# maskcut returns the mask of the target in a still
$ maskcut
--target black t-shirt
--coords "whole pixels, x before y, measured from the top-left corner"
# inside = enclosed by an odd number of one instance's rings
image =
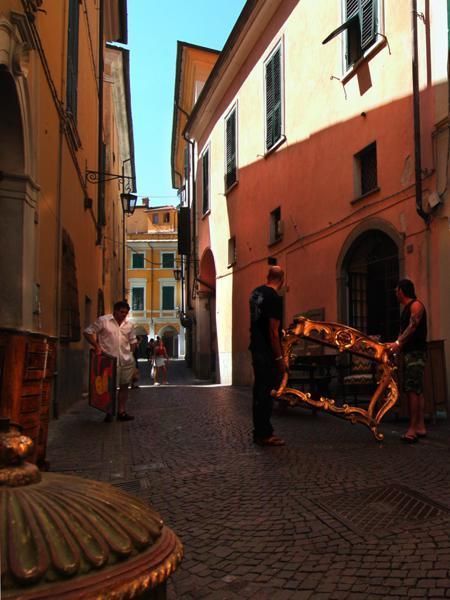
[[[250,344],[249,348],[254,354],[255,352],[273,357],[273,352],[270,341],[269,324],[270,319],[275,319],[280,321],[280,329],[281,331],[282,309],[282,299],[274,289],[266,285],[258,286],[251,294],[249,299],[250,311]]]

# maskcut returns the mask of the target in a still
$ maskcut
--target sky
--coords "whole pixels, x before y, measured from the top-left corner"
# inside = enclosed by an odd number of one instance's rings
[[[173,0],[169,2],[158,0],[128,0],[128,47],[130,51],[131,92],[137,183],[137,192],[140,197],[149,196],[151,206],[179,203],[175,191],[172,187],[170,162],[177,41],[183,41],[218,50],[222,49],[244,5],[246,0]]]

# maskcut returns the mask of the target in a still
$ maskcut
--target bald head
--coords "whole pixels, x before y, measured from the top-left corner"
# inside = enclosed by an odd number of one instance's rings
[[[267,284],[278,289],[282,286],[284,279],[284,271],[277,265],[270,267],[267,276]]]

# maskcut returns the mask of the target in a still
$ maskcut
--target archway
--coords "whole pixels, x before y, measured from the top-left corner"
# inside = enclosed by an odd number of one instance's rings
[[[168,326],[161,330],[160,334],[159,334],[166,348],[168,355],[173,358],[178,358],[179,354],[179,339],[177,330],[173,326]]]
[[[216,272],[214,256],[210,248],[206,248],[201,258],[198,280],[198,294],[200,306],[198,313],[197,325],[198,363],[196,366],[196,371],[200,377],[216,380],[219,380],[217,360],[218,355],[217,338],[216,313]]]
[[[388,341],[393,339],[397,336],[399,327],[399,309],[394,290],[399,278],[400,270],[399,252],[397,244],[387,233],[378,229],[368,229],[355,238],[343,257],[342,266],[341,286],[345,286],[341,295],[344,301],[341,317],[350,325],[370,335],[380,335],[382,341]]]

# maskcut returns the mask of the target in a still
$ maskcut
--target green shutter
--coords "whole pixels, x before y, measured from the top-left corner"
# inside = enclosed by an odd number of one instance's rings
[[[282,116],[281,89],[281,50],[279,47],[266,65],[266,150],[270,149],[281,137]]]
[[[134,253],[132,256],[132,267],[135,268],[144,268],[144,254],[142,253]]]
[[[175,289],[174,287],[164,286],[162,289],[162,310],[173,310],[175,306],[174,303],[175,298],[174,297],[174,293]]]
[[[377,31],[377,0],[346,0],[346,20],[358,14],[360,22],[361,48],[364,50],[375,42]]]
[[[226,171],[225,186],[227,190],[236,180],[236,110],[233,110],[226,122]]]

